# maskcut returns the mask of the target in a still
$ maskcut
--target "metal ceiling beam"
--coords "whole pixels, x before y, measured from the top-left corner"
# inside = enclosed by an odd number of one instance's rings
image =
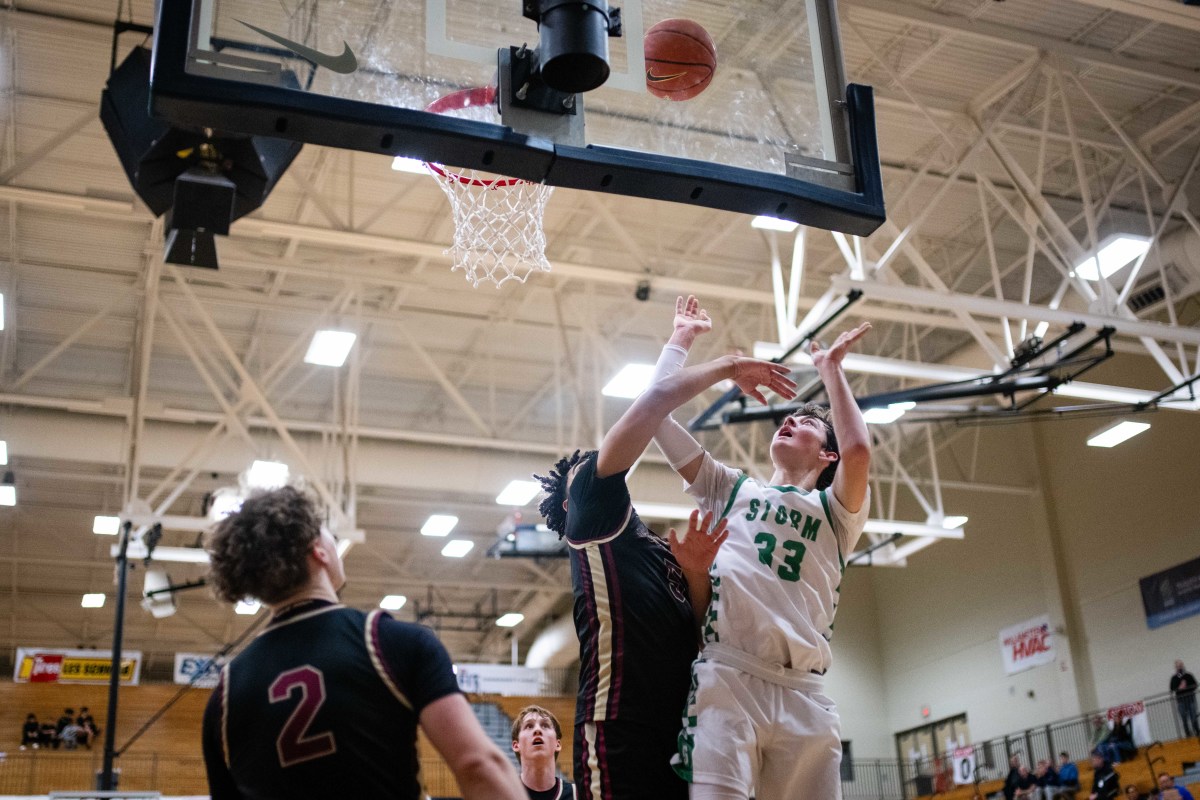
[[[1200,31],[1200,14],[1188,9],[1178,0],[1074,0],[1083,4],[1193,31]]]
[[[948,14],[893,0],[846,0],[845,8],[860,9],[894,19],[899,19],[937,30],[958,32],[967,36],[1014,47],[1054,53],[1080,61],[1105,67],[1136,76],[1152,78],[1166,83],[1200,89],[1200,73],[1172,65],[1141,60],[1110,51],[1059,39],[1010,26]]]
[[[999,318],[1005,316],[1030,319],[1065,325],[1078,321],[1095,328],[1113,327],[1121,334],[1200,346],[1200,329],[1170,326],[1159,323],[1113,316],[1099,315],[1081,311],[1063,310],[966,294],[942,292],[912,287],[884,284],[877,281],[856,281],[844,276],[832,276],[831,283],[838,291],[847,292],[853,289],[862,290],[866,297],[891,302],[901,302],[933,308],[957,308],[970,312]]]

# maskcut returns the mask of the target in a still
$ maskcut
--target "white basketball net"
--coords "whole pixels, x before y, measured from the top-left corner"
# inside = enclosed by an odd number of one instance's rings
[[[452,257],[452,270],[462,270],[475,287],[488,280],[498,287],[511,278],[523,283],[533,271],[549,272],[551,267],[545,255],[546,240],[543,225],[543,215],[553,187],[519,180],[502,178],[468,169],[455,171],[430,165],[430,171],[450,200],[455,226],[453,245],[445,252]]]

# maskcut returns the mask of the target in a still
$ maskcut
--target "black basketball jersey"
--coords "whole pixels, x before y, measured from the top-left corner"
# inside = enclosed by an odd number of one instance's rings
[[[381,610],[366,613],[321,601],[309,601],[278,616],[242,653],[224,668],[204,715],[204,751],[212,798],[313,798],[356,797],[419,798],[416,730],[420,711],[428,704],[458,690],[448,654],[429,629],[397,621]]]
[[[686,703],[691,664],[697,653],[697,625],[690,604],[685,577],[665,541],[648,530],[632,507],[624,472],[601,479],[595,476],[595,457],[580,466],[569,488],[566,533],[570,547],[575,623],[580,644],[581,662],[575,724],[620,719],[641,722],[657,728],[677,729]]]

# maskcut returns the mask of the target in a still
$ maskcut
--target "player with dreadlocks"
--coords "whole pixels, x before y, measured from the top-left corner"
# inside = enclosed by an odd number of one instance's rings
[[[784,366],[742,357],[727,357],[672,374],[639,397],[605,436],[598,451],[578,452],[558,461],[548,476],[537,476],[548,495],[539,508],[550,528],[566,538],[570,548],[575,622],[580,644],[581,665],[574,734],[575,779],[580,796],[600,800],[687,798],[687,784],[675,775],[669,764],[688,692],[691,663],[697,653],[698,621],[704,609],[693,609],[685,573],[698,573],[707,590],[707,570],[724,538],[724,521],[712,526],[712,515],[693,513],[685,538],[669,532],[669,544],[648,530],[633,508],[624,477],[671,410],[720,380],[731,379],[750,395],[762,400],[760,386],[790,398],[796,390]],[[696,315],[694,299],[678,306],[672,342],[688,344],[709,321]]]

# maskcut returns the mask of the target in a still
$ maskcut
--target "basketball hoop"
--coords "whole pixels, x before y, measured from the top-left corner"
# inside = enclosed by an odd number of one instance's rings
[[[516,178],[501,177],[471,169],[457,172],[431,162],[425,164],[450,201],[455,227],[453,245],[445,252],[452,257],[452,270],[462,269],[475,288],[483,281],[492,281],[497,287],[513,278],[522,284],[533,271],[549,272],[551,267],[544,253],[546,241],[543,225],[544,212],[553,187]],[[426,107],[427,112],[444,113],[465,108],[490,106],[495,100],[495,86],[459,90],[443,97]]]

